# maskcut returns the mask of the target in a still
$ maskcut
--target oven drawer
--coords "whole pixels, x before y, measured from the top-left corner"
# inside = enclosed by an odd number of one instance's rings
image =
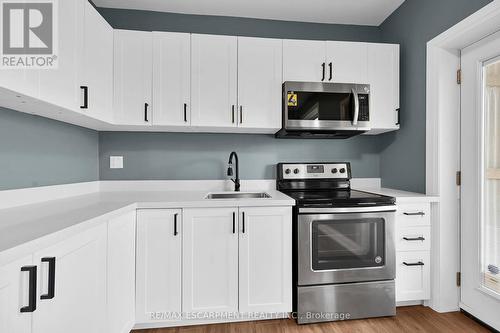
[[[425,226],[431,224],[430,213],[430,203],[407,203],[403,204],[398,204],[398,208],[396,214],[396,222],[398,228],[402,227],[413,226]]]
[[[408,301],[425,300],[430,299],[430,255],[429,251],[416,251],[412,252],[399,252],[396,256],[396,302]]]
[[[397,226],[396,229],[397,230],[396,237],[396,251],[429,251],[431,242],[430,241],[430,236],[431,230],[430,226],[404,227]]]

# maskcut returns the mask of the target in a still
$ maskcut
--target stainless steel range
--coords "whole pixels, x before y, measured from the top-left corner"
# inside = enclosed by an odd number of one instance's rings
[[[354,190],[350,188],[351,171],[349,163],[316,163],[312,164],[292,163],[278,164],[278,174],[277,189],[294,198],[297,204],[294,213],[294,309],[297,313],[298,324],[395,315],[395,258],[394,225],[396,207],[394,198]]]

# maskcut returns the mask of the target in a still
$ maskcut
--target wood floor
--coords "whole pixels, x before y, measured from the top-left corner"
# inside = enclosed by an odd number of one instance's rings
[[[134,331],[134,333],[217,333],[221,332],[228,333],[323,333],[329,332],[334,333],[363,333],[368,332],[393,333],[430,332],[434,333],[441,332],[457,333],[462,332],[472,333],[479,332],[490,332],[488,329],[477,323],[460,312],[446,313],[443,314],[435,312],[429,308],[421,306],[413,306],[409,307],[401,307],[397,309],[397,316],[390,318],[380,318],[316,324],[304,325],[299,326],[292,320],[275,320],[237,323],[182,327],[165,329],[157,329]]]

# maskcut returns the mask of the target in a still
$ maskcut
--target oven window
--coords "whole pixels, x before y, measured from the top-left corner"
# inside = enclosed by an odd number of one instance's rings
[[[345,269],[354,268],[377,267],[385,265],[385,220],[382,218],[369,218],[371,219],[339,220],[324,220],[312,222],[312,269],[316,271],[322,270]]]
[[[353,117],[354,104],[354,99],[352,93],[337,93],[315,92],[288,92],[289,95],[296,95],[296,100],[292,103],[288,103],[288,120],[318,120],[341,121],[352,121]]]

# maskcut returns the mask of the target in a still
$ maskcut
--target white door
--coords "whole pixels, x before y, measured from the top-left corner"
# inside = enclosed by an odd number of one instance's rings
[[[135,210],[125,215],[108,221],[107,263],[107,332],[114,333],[129,333],[135,323],[135,273],[136,262],[135,258],[136,252],[136,213]]]
[[[233,36],[198,35],[194,33],[191,37],[191,122],[193,126],[214,127],[235,127],[238,121],[236,109],[237,105],[237,37]]]
[[[282,85],[282,40],[278,39],[251,38],[249,37],[238,37],[238,101],[239,107],[238,112],[239,126],[244,128],[277,129],[281,128],[281,118],[282,112],[281,107]]]
[[[84,6],[84,1],[80,0],[67,0],[58,2],[58,24],[62,28],[58,30],[58,68],[53,70],[51,69],[44,69],[39,71],[39,98],[44,101],[74,111],[80,111],[80,104],[79,70],[81,64],[82,56],[81,52],[83,44]]]
[[[36,277],[36,266],[32,266],[32,255],[15,261],[4,266],[0,267],[0,332],[31,333],[32,313],[34,309],[28,309],[29,304],[30,288],[30,273],[32,279]],[[37,293],[34,289],[31,289],[31,292]],[[34,270],[31,274],[29,270]],[[36,302],[31,304],[36,305]]]
[[[372,130],[369,134],[378,134],[390,130],[395,130],[399,129],[399,84],[400,78],[399,55],[399,45],[395,44],[382,44],[368,43],[368,82],[370,85],[370,121]]]
[[[158,322],[152,315],[154,312],[175,314],[181,312],[181,264],[182,256],[181,249],[183,229],[182,222],[182,211],[174,209],[152,209],[148,210],[137,210],[137,241],[136,304],[136,323]]]
[[[368,52],[366,43],[352,42],[347,42],[327,41],[326,46],[327,82],[348,83],[364,84],[368,83],[368,72],[367,70]]]
[[[240,209],[239,231],[240,235],[239,252],[239,312],[292,312],[292,212],[290,207],[249,207]]]
[[[238,312],[238,208],[206,208],[204,209],[185,209],[183,220],[183,312]]]
[[[152,34],[148,32],[120,30],[114,30],[114,101],[113,106],[115,123],[127,125],[147,125],[152,123],[151,110],[154,106],[152,102]]]
[[[113,71],[113,29],[106,21],[88,1],[84,1],[85,12],[84,19],[84,38],[83,65],[81,77],[81,96],[81,106],[80,110],[85,114],[100,120],[110,121],[112,117]]]
[[[500,185],[500,34],[498,33],[462,50],[461,129],[461,166],[462,176],[461,199],[461,267],[462,275],[461,298],[461,308],[500,331],[500,275],[498,271],[500,267],[500,199],[499,195]]]
[[[34,254],[34,262],[39,266],[37,298],[38,304],[37,310],[33,314],[33,333],[65,333],[69,332],[76,333],[97,333],[105,332],[106,308],[106,247],[107,229],[104,224],[77,235],[48,248]],[[51,284],[54,288],[51,293]],[[54,279],[49,278],[52,274]]]
[[[155,125],[176,126],[189,126],[191,121],[190,112],[190,86],[191,74],[190,59],[191,35],[187,33],[153,32],[153,101],[154,109],[153,122]]]
[[[296,40],[283,40],[283,81],[294,81],[317,82],[327,81],[326,50],[326,42],[322,41]]]

